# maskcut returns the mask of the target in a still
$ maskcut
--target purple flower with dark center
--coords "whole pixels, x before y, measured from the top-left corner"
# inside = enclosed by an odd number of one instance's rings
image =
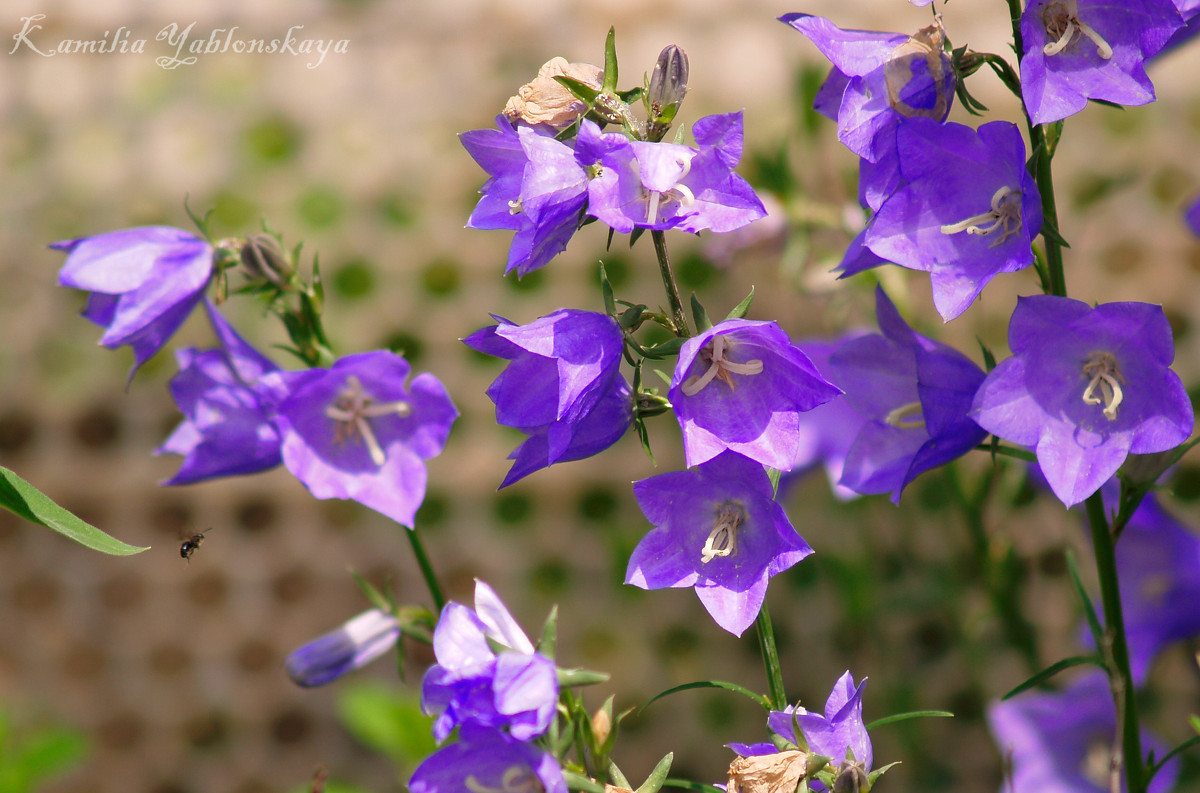
[[[1005,782],[1004,790],[1033,791],[1048,793],[1109,793],[1113,749],[1117,733],[1116,713],[1112,694],[1105,676],[1097,672],[1083,676],[1062,692],[1027,692],[1010,700],[991,704],[987,714],[989,726],[1002,756],[1011,760],[1012,777]],[[1179,773],[1179,760],[1174,757],[1159,771],[1149,785],[1149,793],[1165,793],[1172,788]],[[1143,751],[1153,747],[1156,757],[1163,757],[1167,749],[1161,742],[1143,732]]]
[[[889,262],[930,273],[935,307],[946,322],[964,311],[997,273],[1018,271],[1034,262],[1031,243],[1042,227],[1041,197],[1025,166],[1025,146],[1018,127],[1008,122],[991,122],[975,130],[967,126],[915,118],[898,127],[896,138],[900,186],[880,206],[866,228],[863,242],[870,251]]]
[[[811,752],[830,758],[830,764],[836,769],[850,761],[851,757],[869,773],[873,762],[872,744],[862,717],[862,693],[866,677],[856,687],[850,672],[846,671],[835,684],[827,700],[823,715],[809,711],[799,705],[790,706],[783,711],[772,711],[768,718],[768,725],[773,732],[801,747],[806,743]],[[798,727],[802,736],[797,736],[794,727]]]
[[[1012,356],[999,364],[982,383],[971,407],[971,416],[985,430],[1011,442],[1033,448],[1052,491],[1068,507],[1085,500],[1116,472],[1129,453],[1146,454],[1170,450],[1186,440],[1195,424],[1191,404],[1179,378],[1169,367],[1175,354],[1171,329],[1160,306],[1132,302],[1103,304],[1094,308],[1080,301],[1054,296],[1021,297],[1011,319],[1008,335]]]
[[[578,162],[571,146],[555,139],[552,130],[522,125],[514,126],[500,115],[496,130],[475,130],[460,134],[461,142],[474,159],[491,177],[481,190],[482,196],[467,224],[471,228],[512,230],[516,232],[510,251],[505,273],[516,270],[518,277],[541,267],[563,250],[578,226],[587,198],[588,174]]]
[[[762,465],[735,452],[725,452],[691,470],[661,474],[634,483],[634,492],[641,509],[655,528],[643,538],[631,556],[625,582],[644,589],[691,586],[714,620],[727,631],[739,636],[754,622],[762,606],[769,578],[786,570],[813,552],[798,534],[774,497],[772,485]]]
[[[463,726],[457,742],[441,748],[418,766],[408,784],[410,793],[526,793],[568,793],[561,769],[552,756],[531,744],[522,742],[494,729],[468,724]]]
[[[437,662],[425,675],[422,686],[422,703],[426,713],[437,716],[433,729],[435,738],[441,742],[457,727],[470,725],[508,729],[515,740],[528,741],[544,733],[553,721],[559,692],[555,665],[552,660],[539,654],[493,590],[482,581],[476,581],[475,610],[454,602],[448,603],[443,610],[433,636],[433,646]]]
[[[156,452],[180,454],[185,458],[177,474],[163,484],[169,485],[189,484],[213,478],[256,473],[281,464],[281,438],[271,419],[274,405],[269,393],[257,387],[258,379],[279,368],[241,338],[210,303],[206,308],[221,347],[204,351],[188,348],[176,352],[180,371],[170,382],[170,391],[185,418]]]
[[[169,227],[140,227],[53,243],[50,247],[67,253],[68,257],[59,275],[59,284],[91,292],[83,316],[106,329],[99,343],[110,348],[129,345],[133,348],[135,363],[129,377],[162,347],[200,301],[213,271],[214,250],[206,241],[187,232]]]
[[[852,151],[871,162],[877,161],[894,142],[895,132],[902,119],[919,117],[941,122],[945,120],[953,102],[956,80],[951,61],[943,50],[944,35],[939,26],[926,27],[913,36],[897,33],[840,29],[824,18],[795,12],[779,18],[811,40],[833,64],[833,69],[817,94],[813,109],[837,122],[839,139]]]
[[[520,429],[531,436],[509,456],[516,461],[501,487],[507,486],[536,470],[558,462],[579,459],[596,454],[617,441],[632,423],[633,409],[630,387],[619,371],[624,339],[617,322],[605,314],[563,308],[524,326],[496,317],[501,324],[486,327],[462,340],[472,349],[510,361],[504,372],[491,384],[487,393],[496,406],[496,423]]]
[[[312,687],[324,685],[371,662],[394,646],[400,636],[399,621],[392,615],[378,609],[372,609],[358,615],[337,629],[318,638],[294,651],[285,661],[288,676],[299,686]]]
[[[1159,652],[1170,643],[1200,635],[1200,537],[1186,527],[1160,504],[1154,493],[1148,493],[1127,525],[1116,548],[1116,560],[1121,589],[1121,599],[1132,673],[1136,684],[1142,684]],[[1090,632],[1085,632],[1085,641],[1091,643]]]
[[[1154,88],[1145,72],[1144,62],[1163,48],[1172,35],[1184,21],[1172,0],[1128,0],[1119,4],[1106,0],[1034,0],[1026,5],[1020,24],[1024,50],[1020,62],[1022,96],[1033,123],[1054,122],[1081,111],[1090,98],[1126,105],[1143,105],[1155,100]]]
[[[403,358],[385,350],[342,357],[331,368],[267,374],[260,382],[278,401],[275,423],[283,439],[282,454],[284,465],[318,498],[353,499],[411,528],[416,510],[424,498],[426,479],[425,461],[439,454],[458,413],[441,383],[431,374],[418,375],[406,386],[410,368]]]
[[[987,438],[985,433],[966,415],[984,373],[962,353],[914,332],[904,321],[881,288],[876,291],[877,318],[882,333],[863,336],[846,342],[829,357],[834,381],[841,385],[851,406],[868,418],[847,454],[840,484],[862,494],[892,493],[892,501],[898,503],[903,489],[918,475],[961,456]]]
[[[588,185],[588,212],[618,232],[627,233],[637,227],[655,230],[675,228],[694,233],[706,230],[720,233],[733,231],[765,216],[767,212],[750,185],[732,170],[741,159],[744,142],[742,116],[740,112],[700,118],[691,129],[699,149],[672,143],[621,140],[615,133],[604,137],[614,141],[598,158],[588,159],[577,149],[577,156],[588,166],[598,161],[597,174]],[[580,139],[592,123],[584,122]]]
[[[687,464],[691,467],[711,459],[728,448],[775,469],[786,470],[794,464],[800,442],[800,414],[832,399],[841,391],[823,379],[806,355],[795,346],[775,322],[728,319],[683,343],[668,395],[681,426]]]

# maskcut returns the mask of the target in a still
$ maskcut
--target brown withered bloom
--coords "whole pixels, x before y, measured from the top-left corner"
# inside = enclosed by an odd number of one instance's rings
[[[788,750],[774,754],[734,758],[729,767],[728,774],[727,793],[794,793],[801,778],[805,775],[808,753],[796,750]]]
[[[521,120],[531,124],[543,123],[557,127],[567,126],[586,110],[585,106],[553,77],[560,75],[567,76],[597,89],[601,89],[603,70],[599,67],[585,63],[568,63],[563,57],[555,57],[542,66],[534,80],[520,87],[515,95],[508,100],[503,114],[511,120]]]

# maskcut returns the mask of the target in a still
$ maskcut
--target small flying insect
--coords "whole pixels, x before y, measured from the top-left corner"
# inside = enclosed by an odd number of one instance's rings
[[[190,566],[190,559],[203,542],[207,533],[214,530],[210,528],[202,532],[195,533],[183,540],[180,546],[180,555]]]

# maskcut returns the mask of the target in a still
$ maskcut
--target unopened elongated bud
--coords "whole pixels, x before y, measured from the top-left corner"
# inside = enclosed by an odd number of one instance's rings
[[[677,113],[686,93],[689,73],[689,65],[686,53],[676,45],[668,45],[660,54],[646,86],[646,92],[644,100],[649,120],[648,136],[650,140],[661,140]]]
[[[833,789],[834,793],[864,793],[870,789],[870,780],[864,764],[860,761],[847,760],[841,767],[835,780]]]
[[[286,286],[294,273],[294,269],[276,238],[265,232],[248,236],[240,251],[241,262],[248,275],[257,280],[265,280],[278,287]]]

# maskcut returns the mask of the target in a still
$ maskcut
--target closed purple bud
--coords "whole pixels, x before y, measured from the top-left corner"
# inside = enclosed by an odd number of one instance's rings
[[[262,233],[248,236],[240,251],[240,258],[245,271],[256,280],[265,280],[278,287],[283,287],[288,283],[295,270],[276,238],[268,234]]]
[[[400,633],[398,620],[392,615],[378,609],[371,609],[353,618],[337,629],[318,638],[294,651],[285,661],[289,677],[298,685],[306,687],[321,686],[369,663],[391,648],[397,641]]]
[[[663,49],[650,76],[646,96],[646,105],[652,126],[664,132],[674,118],[686,94],[689,71],[689,63],[685,51],[676,45],[670,45]],[[655,137],[651,134],[651,140],[661,140],[661,135]]]

